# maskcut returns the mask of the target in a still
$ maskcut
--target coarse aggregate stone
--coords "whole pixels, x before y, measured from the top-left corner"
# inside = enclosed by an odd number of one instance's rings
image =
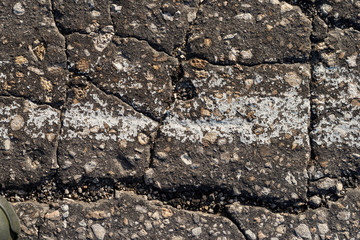
[[[308,194],[314,195],[317,194],[317,196],[324,196],[328,195],[329,196],[333,195],[338,196],[342,196],[344,193],[344,188],[343,184],[340,180],[327,177],[326,177],[316,181],[311,181],[308,186]]]
[[[312,22],[313,31],[312,31],[311,35],[311,39],[316,42],[321,41],[323,41],[327,36],[328,28],[329,30],[328,26],[325,21],[318,16],[315,16]]]

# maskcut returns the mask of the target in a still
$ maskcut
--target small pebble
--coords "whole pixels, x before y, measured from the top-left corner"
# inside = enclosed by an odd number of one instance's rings
[[[193,228],[192,231],[192,235],[195,236],[199,236],[202,232],[202,231],[201,227],[195,227],[197,228]]]
[[[307,239],[312,239],[311,233],[308,226],[305,224],[300,224],[299,226],[295,228],[295,233],[296,231],[297,236]]]
[[[25,9],[21,3],[19,2],[15,4],[13,8],[13,12],[14,14],[19,16],[24,14],[25,13]]]
[[[246,237],[252,240],[256,240],[257,238],[255,233],[248,229],[248,230],[245,231],[245,233]]]
[[[315,207],[319,207],[321,203],[321,198],[318,196],[314,196],[310,198],[310,204]]]
[[[106,232],[105,228],[103,227],[99,224],[95,224],[91,226],[91,228],[95,236],[98,240],[103,240],[105,236]]]

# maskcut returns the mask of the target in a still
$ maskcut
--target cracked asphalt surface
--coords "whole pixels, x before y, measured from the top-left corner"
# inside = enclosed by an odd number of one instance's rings
[[[360,155],[360,0],[241,0],[218,1],[212,0],[96,0],[1,0],[0,5],[0,193],[11,201],[21,221],[21,239],[251,239],[360,239],[360,189],[359,185]]]

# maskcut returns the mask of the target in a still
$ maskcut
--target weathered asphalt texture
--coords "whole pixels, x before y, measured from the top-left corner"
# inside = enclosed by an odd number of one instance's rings
[[[300,239],[360,239],[360,188],[358,184],[360,165],[360,0],[232,0],[226,1],[204,0],[136,0],[2,0],[0,4],[0,193],[12,201],[21,221],[23,239]]]

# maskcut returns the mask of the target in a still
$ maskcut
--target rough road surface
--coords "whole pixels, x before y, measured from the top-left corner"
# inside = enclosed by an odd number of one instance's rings
[[[0,193],[12,202],[21,222],[21,239],[219,239],[272,239],[360,239],[360,0],[196,0],[192,1],[180,0],[1,0],[0,5]]]

